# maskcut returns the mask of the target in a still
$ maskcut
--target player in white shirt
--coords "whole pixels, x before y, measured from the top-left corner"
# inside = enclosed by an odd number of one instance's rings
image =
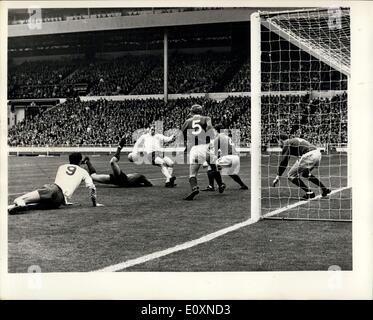
[[[54,183],[44,185],[43,188],[30,192],[15,199],[13,204],[8,207],[8,213],[12,214],[16,212],[33,208],[34,209],[54,209],[58,208],[62,205],[67,205],[71,204],[71,197],[83,180],[86,186],[89,190],[91,199],[93,206],[102,206],[102,204],[97,203],[96,196],[96,188],[91,177],[86,170],[80,167],[82,161],[82,157],[81,153],[73,153],[69,155],[69,164],[61,165],[58,169]]]
[[[137,163],[140,158],[140,152],[143,151],[144,153],[144,164],[151,164],[160,167],[162,173],[166,179],[165,186],[171,188],[177,185],[175,183],[176,178],[173,174],[174,162],[173,160],[166,156],[164,156],[163,150],[163,144],[171,142],[175,139],[174,135],[168,137],[161,134],[157,134],[155,131],[155,126],[153,125],[149,128],[149,132],[144,134],[139,137],[134,146],[132,152],[128,156],[129,161]],[[122,139],[119,144],[116,154],[114,155],[119,161],[120,152],[124,145],[125,141],[126,140]]]

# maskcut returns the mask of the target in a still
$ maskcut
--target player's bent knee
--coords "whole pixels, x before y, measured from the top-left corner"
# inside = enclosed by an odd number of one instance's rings
[[[134,158],[135,154],[132,152],[128,154],[128,159],[130,162],[134,162],[135,159]]]
[[[117,163],[118,161],[118,160],[115,156],[111,158],[110,163],[111,164]]]

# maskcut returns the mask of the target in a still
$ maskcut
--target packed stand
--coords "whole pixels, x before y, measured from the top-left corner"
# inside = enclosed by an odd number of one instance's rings
[[[128,56],[113,59],[111,60],[96,60],[82,66],[66,78],[63,82],[65,84],[70,84],[87,83],[88,87],[88,95],[94,96],[117,95],[125,95],[130,94],[137,84],[142,81],[144,77],[148,76],[151,71],[155,66],[160,64],[160,57],[149,55],[136,56],[126,55]]]
[[[288,95],[268,96],[262,97],[262,121],[261,125],[262,131],[262,145],[276,144],[276,136],[280,133],[285,133],[294,136],[303,138],[317,145],[324,146],[331,144],[346,144],[348,139],[347,134],[347,94],[343,93],[330,98],[324,97],[313,97],[309,95]]]
[[[210,51],[196,54],[188,54],[176,53],[171,56],[169,60],[168,79],[168,91],[170,94],[185,93],[201,93],[214,92],[219,87],[225,73],[230,68],[232,57],[226,53],[218,53]],[[163,93],[163,63],[152,71],[152,73],[133,90],[131,94],[159,94]]]
[[[78,60],[61,60],[57,61],[33,61],[31,62],[27,61],[17,66],[13,65],[9,67],[8,78],[8,98],[45,98],[60,97],[61,94],[64,95],[68,88],[65,88],[65,91],[61,91],[60,84],[66,76],[70,74],[79,64]]]
[[[164,90],[163,59],[161,55],[128,55],[122,57],[107,59],[98,59],[88,62],[76,60],[25,62],[18,66],[10,66],[8,78],[8,99],[24,98],[62,98],[89,95],[94,96],[162,94]],[[173,94],[221,92],[250,92],[250,63],[241,59],[233,54],[208,51],[193,54],[173,53],[169,58],[168,81],[168,93]],[[345,76],[319,61],[312,60],[299,62],[262,63],[262,91],[299,91],[322,90],[347,90],[347,80]]]
[[[225,129],[240,129],[241,146],[248,146],[250,142],[250,97],[229,97],[220,102],[203,98],[195,98],[171,100],[167,103],[160,99],[114,101],[101,99],[97,101],[84,102],[77,99],[71,99],[65,103],[33,116],[28,117],[9,130],[8,143],[12,146],[29,146],[33,145],[46,146],[65,145],[63,146],[84,145],[100,146],[109,145],[115,145],[121,137],[125,135],[128,146],[134,143],[132,133],[147,126],[157,120],[164,120],[164,130],[179,129],[189,114],[189,108],[194,103],[199,103],[204,106],[205,114],[209,115],[214,123],[221,123]],[[318,145],[347,143],[347,95],[343,94],[328,98],[311,98],[307,96],[292,95],[282,96],[267,96],[262,98],[262,143],[265,147],[275,142],[275,138],[280,131],[296,136],[302,137]]]

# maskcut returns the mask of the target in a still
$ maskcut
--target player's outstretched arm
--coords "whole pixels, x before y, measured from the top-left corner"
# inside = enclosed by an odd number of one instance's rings
[[[95,186],[91,187],[90,188],[90,195],[92,202],[93,206],[96,207],[102,207],[105,205],[98,203],[97,202],[97,197],[96,190]]]
[[[176,135],[172,135],[168,137],[164,135],[161,135],[161,138],[164,143],[167,143],[172,142],[176,139]]]
[[[212,129],[213,129],[213,127],[211,117],[206,117],[207,119],[206,124],[207,124],[206,128],[206,132]]]
[[[182,131],[185,136],[187,134],[185,133],[187,129],[188,125],[188,121],[185,121],[181,128],[181,132]]]
[[[91,200],[94,207],[101,207],[104,205],[97,203],[97,198],[96,187],[93,182],[92,177],[86,171],[86,175],[83,178],[84,181],[87,188],[89,189],[90,195]]]
[[[133,153],[137,154],[140,147],[143,146],[145,138],[145,135],[144,134],[140,136],[135,143],[133,147],[132,152]]]
[[[290,150],[288,147],[284,147],[282,153],[282,158],[278,168],[277,176],[276,177],[273,181],[272,185],[275,187],[279,181],[280,178],[286,169],[290,158]]]

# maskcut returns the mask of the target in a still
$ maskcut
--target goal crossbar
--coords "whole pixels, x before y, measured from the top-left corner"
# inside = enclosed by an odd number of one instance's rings
[[[326,9],[319,10],[315,9],[313,10],[283,11],[274,13],[260,12],[260,16],[264,15],[268,17],[261,19],[261,24],[282,38],[303,50],[315,58],[323,62],[338,71],[348,76],[350,75],[350,49],[349,44],[350,34],[349,25],[345,28],[346,21],[349,20],[349,9],[339,9],[339,17],[331,17],[339,20],[339,24],[335,24],[335,33],[344,33],[342,37],[337,34],[334,39],[343,44],[343,50],[340,46],[336,46],[332,41],[320,43],[319,39],[310,39],[304,38],[298,31],[300,30],[289,28],[283,21],[290,22],[289,17],[294,19],[303,19],[306,17],[310,19],[322,21],[329,27],[328,23],[333,20],[329,21],[331,13]],[[303,27],[309,29],[311,25],[308,25]],[[283,18],[286,13],[286,20]],[[330,27],[328,31],[330,35]]]

